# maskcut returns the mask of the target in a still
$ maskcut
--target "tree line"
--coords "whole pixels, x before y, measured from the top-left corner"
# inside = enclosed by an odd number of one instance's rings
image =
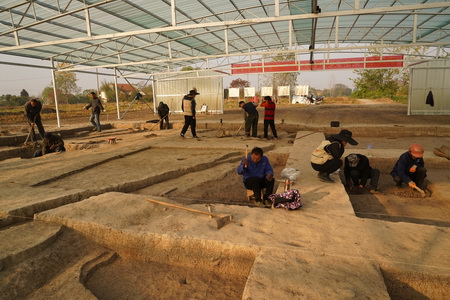
[[[369,69],[355,70],[356,78],[352,80],[355,86],[353,90],[349,87],[343,84],[339,83],[330,88],[321,90],[310,86],[311,91],[320,96],[328,96],[337,97],[346,96],[356,98],[388,98],[401,101],[407,99],[409,83],[409,71],[404,67],[403,69]],[[56,92],[59,104],[89,103],[88,93],[97,91],[93,89],[81,90],[77,85],[77,78],[76,73],[69,71],[55,73],[55,81],[57,88]],[[293,86],[297,85],[297,78],[300,72],[288,72],[286,73],[262,74],[263,78],[261,82],[263,86]],[[133,101],[137,91],[142,91],[144,101],[153,102],[153,88],[151,84],[147,86],[142,83],[136,85],[136,90],[132,91],[118,90],[119,101]],[[23,89],[18,96],[8,94],[0,96],[0,106],[17,106],[24,105],[30,98],[27,91]],[[104,101],[116,99],[115,85],[111,82],[102,82],[101,89],[104,93],[105,97]],[[55,104],[55,97],[52,82],[41,92],[41,98],[45,104]],[[263,57],[267,61],[290,61],[295,60],[295,55],[291,54],[279,54],[275,55]],[[234,80],[230,83],[230,87],[235,88],[239,88],[250,87],[250,82],[239,78]],[[187,67],[182,70],[190,70],[194,68]],[[64,67],[64,64],[60,64],[58,69]]]

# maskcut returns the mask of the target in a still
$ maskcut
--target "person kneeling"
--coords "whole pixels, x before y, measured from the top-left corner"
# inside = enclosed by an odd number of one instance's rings
[[[390,174],[398,187],[401,187],[403,182],[407,184],[414,189],[416,186],[422,189],[424,188],[423,185],[424,180],[427,175],[427,171],[424,166],[424,162],[423,157],[424,151],[423,147],[419,144],[412,144],[407,152],[403,153],[399,158]]]
[[[42,148],[42,150],[37,150],[34,155],[34,157],[39,157],[49,153],[58,152],[62,152],[66,151],[66,150],[64,146],[64,142],[61,137],[57,135],[53,135],[52,133],[48,132],[44,134],[44,138]]]
[[[350,154],[345,158],[344,169],[344,174],[346,182],[346,185],[350,190],[357,189],[355,190],[361,193],[367,182],[370,178],[370,193],[376,193],[380,174],[380,171],[371,167],[369,163],[369,159],[365,156],[360,154]]]
[[[342,162],[341,158],[345,151],[345,147],[349,142],[351,145],[355,145],[359,144],[352,138],[352,132],[348,130],[344,129],[338,134],[333,134],[329,136],[326,140],[322,141],[320,145],[314,150],[311,156],[311,165],[314,170],[318,172],[318,176],[321,181],[331,183],[335,182],[328,176],[332,173],[338,170],[342,166]]]
[[[271,201],[268,200],[268,196],[272,194],[275,182],[274,177],[274,172],[272,167],[267,157],[263,155],[263,151],[260,147],[256,147],[252,149],[251,154],[244,158],[242,160],[240,164],[237,169],[237,173],[243,176],[243,182],[245,187],[253,191],[256,204],[262,204],[261,194],[261,190],[265,187],[265,193],[263,199],[266,205],[271,205]]]

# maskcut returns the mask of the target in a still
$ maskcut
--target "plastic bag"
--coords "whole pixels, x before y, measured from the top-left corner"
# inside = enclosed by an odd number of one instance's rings
[[[294,168],[284,168],[281,173],[282,178],[287,179],[288,179],[291,181],[296,181],[297,178],[300,173],[300,171]]]

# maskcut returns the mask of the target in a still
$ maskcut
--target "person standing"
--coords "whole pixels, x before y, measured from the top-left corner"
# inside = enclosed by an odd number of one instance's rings
[[[346,186],[351,190],[355,188],[361,190],[363,189],[369,179],[370,179],[370,193],[376,193],[377,191],[380,172],[378,169],[373,169],[370,165],[369,160],[366,156],[359,154],[350,154],[345,158],[344,165],[344,175],[346,182]]]
[[[42,103],[36,99],[32,99],[26,103],[24,107],[24,112],[31,129],[30,130],[31,134],[31,138],[35,141],[37,140],[36,137],[34,129],[34,125],[36,125],[38,129],[40,135],[42,139],[44,139],[45,131],[42,123],[40,114],[42,107]]]
[[[196,95],[199,95],[195,89],[189,91],[189,94],[185,95],[182,100],[182,110],[184,114],[185,123],[180,134],[181,137],[184,138],[185,134],[189,127],[190,126],[193,139],[194,138],[199,138],[196,134],[196,103],[195,99]]]
[[[345,146],[349,143],[352,145],[356,145],[358,144],[352,137],[352,132],[348,130],[344,129],[338,134],[333,134],[329,136],[326,140],[322,141],[320,145],[313,151],[311,158],[311,165],[313,169],[319,172],[318,175],[319,179],[325,182],[331,183],[335,182],[328,176],[332,173],[338,170],[342,166],[342,162],[341,158],[345,150]]]
[[[262,148],[256,147],[252,149],[251,154],[243,159],[237,169],[237,173],[240,175],[243,175],[243,180],[244,186],[248,189],[253,190],[254,195],[256,204],[262,204],[261,193],[261,189],[265,188],[266,189],[263,200],[264,200],[266,205],[271,205],[271,201],[268,200],[268,196],[270,196],[273,192],[274,184],[275,182],[273,169],[267,157],[263,155],[263,151]]]
[[[169,114],[170,110],[167,104],[166,104],[161,101],[159,104],[157,109],[160,120],[160,130],[163,130],[164,128],[164,121],[166,124],[166,128],[169,129],[170,129],[169,120]]]
[[[92,92],[88,95],[91,99],[91,103],[84,107],[87,111],[90,107],[91,109],[91,114],[90,121],[94,126],[94,131],[96,130],[101,133],[100,116],[100,112],[102,111],[104,112],[105,110],[100,99],[97,97],[95,92]]]
[[[424,150],[421,144],[411,144],[408,151],[402,154],[399,158],[390,174],[398,187],[401,187],[403,182],[407,184],[414,189],[416,186],[423,189],[423,182],[427,175],[427,171],[425,167],[423,158]]]
[[[240,106],[244,111],[245,129],[245,133],[246,137],[250,137],[250,130],[252,130],[252,137],[257,137],[257,133],[258,117],[259,117],[258,112],[255,105],[251,102],[244,103],[246,102],[240,100],[239,104],[239,108]]]
[[[264,117],[264,139],[267,140],[268,138],[268,128],[270,125],[270,127],[272,131],[273,137],[276,141],[278,139],[277,132],[275,126],[275,114],[276,104],[271,100],[273,99],[269,96],[265,96],[261,106],[265,108]]]

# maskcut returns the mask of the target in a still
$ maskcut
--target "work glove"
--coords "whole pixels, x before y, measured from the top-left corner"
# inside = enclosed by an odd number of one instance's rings
[[[267,182],[268,181],[272,181],[273,177],[273,174],[267,174],[266,177]]]
[[[413,165],[409,170],[410,173],[414,173],[416,170],[417,166],[415,165]]]
[[[409,187],[414,188],[416,187],[416,183],[412,181],[411,181],[408,183]]]

